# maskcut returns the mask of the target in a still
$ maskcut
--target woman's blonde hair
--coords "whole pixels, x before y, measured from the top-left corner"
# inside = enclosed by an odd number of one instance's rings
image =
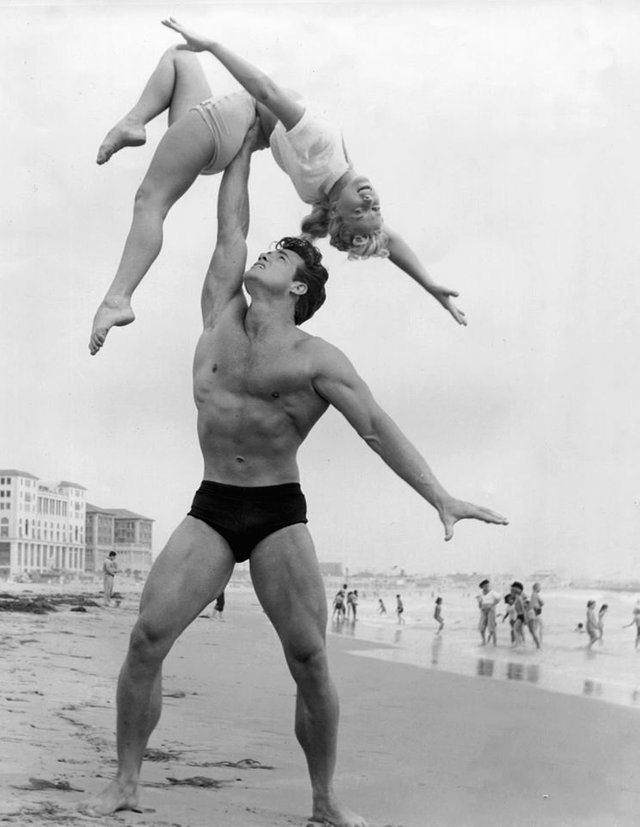
[[[373,257],[385,258],[389,256],[388,245],[388,237],[382,228],[366,235],[362,234],[354,234],[339,215],[331,215],[330,204],[328,198],[313,204],[312,212],[301,221],[302,234],[311,239],[321,238],[330,235],[330,244],[339,250],[348,253],[348,260],[363,260]]]

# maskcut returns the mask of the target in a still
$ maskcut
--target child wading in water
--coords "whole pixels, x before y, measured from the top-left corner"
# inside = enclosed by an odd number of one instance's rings
[[[462,325],[466,325],[465,314],[451,302],[457,292],[435,284],[407,243],[383,222],[378,195],[369,179],[355,172],[338,128],[320,116],[298,94],[281,88],[260,70],[215,41],[196,35],[171,18],[162,23],[182,35],[187,43],[167,50],[149,79],[137,104],[109,131],[98,152],[97,163],[102,164],[123,147],[145,144],[145,125],[168,108],[169,128],[161,140],[135,198],[133,220],[115,277],[95,315],[89,347],[91,354],[99,352],[111,327],[129,325],[135,318],[130,298],[161,250],[163,223],[169,210],[200,174],[220,174],[238,152],[252,123],[258,116],[264,138],[269,144],[276,163],[288,174],[302,201],[313,206],[311,212],[302,222],[302,232],[312,239],[329,235],[331,244],[355,259],[387,257],[428,292]],[[206,51],[216,57],[245,89],[215,100],[194,52]]]

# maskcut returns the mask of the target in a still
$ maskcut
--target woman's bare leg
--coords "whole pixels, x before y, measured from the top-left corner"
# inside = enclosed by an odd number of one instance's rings
[[[107,134],[98,151],[97,163],[101,165],[108,161],[112,155],[124,147],[143,145],[146,140],[145,125],[168,108],[169,112],[169,126],[173,123],[194,105],[210,97],[211,91],[199,61],[194,53],[172,47],[164,53],[154,71],[147,82],[137,103]]]
[[[89,344],[90,354],[95,355],[102,346],[110,327],[127,325],[136,318],[131,307],[131,296],[161,250],[163,235],[163,222],[170,208],[189,188],[197,176],[210,160],[214,149],[212,133],[198,113],[189,111],[169,128],[160,143],[144,179],[135,197],[133,220],[115,277],[95,315]]]

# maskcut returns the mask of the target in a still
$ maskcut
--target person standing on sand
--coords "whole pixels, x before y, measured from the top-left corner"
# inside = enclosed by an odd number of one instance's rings
[[[404,606],[400,594],[396,594],[396,612],[399,624],[404,624],[405,620],[403,616],[404,610]]]
[[[224,621],[223,615],[225,604],[225,594],[224,589],[216,599],[211,615],[211,619],[216,619],[216,618],[220,621]]]
[[[116,561],[116,551],[111,551],[103,563],[103,594],[104,598],[103,603],[105,607],[109,607],[110,605],[113,593],[115,575],[118,571],[118,567]]]
[[[480,582],[479,587],[481,591],[476,598],[480,612],[479,625],[478,627],[480,632],[483,645],[493,640],[494,647],[497,643],[496,608],[500,601],[499,595],[495,592],[491,590],[491,585],[489,579],[485,579]]]
[[[379,603],[378,610],[378,614],[382,615],[387,613],[386,607],[382,598],[377,599]]]
[[[502,525],[508,521],[496,512],[453,498],[441,485],[422,456],[374,400],[369,389],[340,350],[298,328],[322,305],[327,277],[318,249],[300,238],[284,238],[245,271],[249,217],[248,175],[258,129],[254,124],[236,157],[225,171],[218,196],[218,237],[202,292],[203,331],[197,344],[193,367],[193,391],[198,414],[197,429],[204,462],[204,479],[187,514],[155,561],[144,587],[138,615],[118,682],[117,699],[118,770],[115,777],[100,794],[80,806],[87,815],[103,815],[137,807],[140,770],[146,744],[160,718],[162,698],[162,663],[176,640],[228,582],[236,562],[249,560],[251,577],[257,597],[280,638],[286,661],[297,687],[295,732],[306,758],[312,789],[312,821],[342,827],[366,827],[366,820],[338,802],[333,788],[339,714],[337,693],[329,674],[326,646],[327,611],[324,584],[307,523],[306,502],[299,483],[297,450],[318,420],[332,404],[384,461],[437,511],[448,541],[458,520],[471,519]]]

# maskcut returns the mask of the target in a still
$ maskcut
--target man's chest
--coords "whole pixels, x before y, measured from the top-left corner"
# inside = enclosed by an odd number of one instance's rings
[[[274,344],[265,345],[248,341],[246,336],[212,337],[207,346],[197,353],[194,374],[196,391],[207,393],[218,391],[276,398],[298,392],[311,386],[309,372],[303,359],[289,346]]]

